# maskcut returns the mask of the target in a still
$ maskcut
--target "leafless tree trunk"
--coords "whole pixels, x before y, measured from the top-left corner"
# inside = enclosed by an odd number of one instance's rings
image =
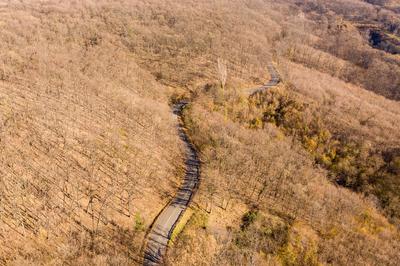
[[[225,88],[227,76],[227,70],[226,61],[220,58],[218,58],[218,64],[217,68],[218,74],[218,78],[220,82],[220,85],[223,91],[225,115],[225,120],[227,120],[227,108],[226,103]]]

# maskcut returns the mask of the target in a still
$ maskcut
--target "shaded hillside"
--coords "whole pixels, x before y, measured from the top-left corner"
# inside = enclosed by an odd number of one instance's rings
[[[349,63],[340,75],[340,78],[355,83],[384,96],[391,99],[400,100],[399,91],[400,83],[399,79],[400,67],[400,59],[398,55],[392,56],[390,52],[395,53],[399,50],[400,28],[400,15],[392,10],[356,0],[337,0],[333,1],[294,1],[299,8],[303,11],[311,21],[319,22],[316,26],[318,30],[314,32],[321,39],[313,46],[331,54],[336,57],[343,59]],[[371,49],[369,46],[382,49],[390,53],[381,52],[376,49]]]

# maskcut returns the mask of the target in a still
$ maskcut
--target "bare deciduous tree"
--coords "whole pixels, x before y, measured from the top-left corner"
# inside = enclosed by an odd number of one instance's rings
[[[227,70],[226,61],[220,58],[218,58],[218,67],[217,65],[218,76],[220,83],[222,89],[224,90],[226,84],[227,74]]]
[[[227,109],[225,95],[225,88],[227,76],[227,70],[226,61],[220,58],[218,58],[218,64],[217,69],[218,73],[218,77],[220,84],[221,87],[223,91],[224,99],[224,104],[225,122],[227,119]]]

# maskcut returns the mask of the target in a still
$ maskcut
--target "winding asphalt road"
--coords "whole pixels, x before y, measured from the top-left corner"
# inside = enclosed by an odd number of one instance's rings
[[[266,90],[275,86],[279,84],[281,80],[279,73],[276,71],[275,67],[271,64],[270,63],[267,67],[271,77],[269,81],[265,84],[260,87],[255,88],[250,90],[250,97],[255,95]]]
[[[186,172],[183,184],[174,198],[163,210],[156,219],[147,237],[147,241],[144,253],[144,260],[143,265],[147,266],[154,265],[159,265],[164,263],[163,259],[172,233],[179,219],[186,209],[198,185],[200,176],[200,162],[195,147],[190,141],[185,131],[182,119],[182,111],[188,103],[187,101],[182,101],[174,105],[173,109],[173,113],[176,117],[178,122],[178,132],[181,140],[185,143],[186,157]],[[265,84],[260,87],[252,89],[249,92],[251,97],[279,84],[281,79],[278,73],[272,64],[268,64],[268,68],[271,78],[268,83]]]
[[[172,233],[179,219],[186,209],[196,189],[199,182],[200,172],[200,162],[198,158],[197,152],[194,146],[190,141],[185,131],[182,119],[182,111],[189,102],[182,101],[174,105],[173,109],[173,113],[176,117],[178,122],[178,132],[181,140],[185,143],[186,157],[186,171],[183,183],[175,197],[163,210],[156,219],[147,237],[147,243],[144,252],[144,260],[143,265],[159,265],[164,263],[163,259]]]

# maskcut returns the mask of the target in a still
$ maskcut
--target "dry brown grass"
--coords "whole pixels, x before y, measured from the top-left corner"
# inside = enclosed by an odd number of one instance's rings
[[[202,182],[194,206],[198,209],[169,255],[172,264],[213,264],[224,265],[293,263],[310,265],[317,262],[339,264],[395,264],[399,259],[399,232],[381,214],[375,203],[359,194],[335,186],[327,180],[327,173],[315,166],[309,154],[274,125],[266,124],[263,129],[252,129],[242,120],[252,115],[262,115],[261,110],[250,104],[242,90],[260,84],[269,77],[264,68],[274,56],[294,98],[310,105],[324,115],[324,123],[332,129],[370,142],[377,147],[398,147],[399,104],[364,90],[363,86],[383,94],[393,87],[389,80],[399,59],[395,56],[385,56],[357,46],[364,41],[358,34],[341,44],[340,51],[331,51],[329,33],[319,26],[334,25],[333,21],[315,22],[315,13],[305,17],[289,1],[233,0],[213,1],[177,0],[159,1],[52,1],[0,3],[0,246],[0,264],[133,264],[139,262],[140,249],[145,231],[154,217],[174,192],[182,174],[180,145],[168,105],[168,96],[172,91],[191,92],[196,102],[186,114],[187,124],[204,160]],[[228,75],[226,96],[213,85],[217,80],[217,60],[227,60]],[[377,69],[384,74],[385,87],[374,90],[366,77]],[[357,65],[359,57],[349,57],[354,50],[359,55],[373,56],[370,72]],[[242,216],[252,216],[256,206],[259,213],[252,223],[243,226]],[[346,1],[366,13],[372,6],[356,1]],[[227,123],[224,117],[224,101],[229,102]],[[364,75],[351,75],[359,71]]]

